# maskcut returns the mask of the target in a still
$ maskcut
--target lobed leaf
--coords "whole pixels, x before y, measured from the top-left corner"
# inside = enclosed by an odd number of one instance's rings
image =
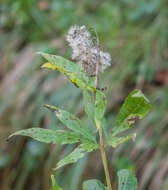
[[[61,160],[57,163],[57,167],[54,169],[57,169],[71,163],[75,163],[76,162],[85,155],[86,151],[85,151],[81,148],[79,147],[77,148],[67,156],[65,158]]]
[[[125,169],[120,170],[117,174],[118,176],[118,190],[136,190],[138,188],[137,181],[137,180],[134,174]]]
[[[60,188],[57,184],[55,180],[54,175],[51,175],[52,185],[52,189],[55,190],[62,190],[62,188]]]
[[[28,129],[22,130],[16,132],[9,136],[10,139],[13,136],[19,135],[23,136],[27,136],[32,138],[38,141],[46,143],[61,144],[69,144],[79,142],[80,136],[78,136],[74,133],[62,130],[54,130],[38,128],[32,128]]]
[[[83,183],[83,185],[82,190],[108,190],[108,188],[103,185],[100,181],[95,179],[90,179],[92,180],[88,180]]]
[[[64,110],[62,110],[55,106],[47,105],[43,105],[47,108],[54,112],[59,120],[68,128],[75,132],[75,133],[83,135],[81,137],[81,138],[84,137],[86,139],[90,140],[92,142],[96,142],[95,136],[94,135],[91,129],[86,125],[78,118],[74,115]]]
[[[149,101],[140,90],[133,90],[126,99],[120,110],[119,114],[118,114],[116,123],[116,127],[122,128],[123,127],[129,127],[137,121],[135,120],[141,119],[151,110],[151,106],[149,103]]]

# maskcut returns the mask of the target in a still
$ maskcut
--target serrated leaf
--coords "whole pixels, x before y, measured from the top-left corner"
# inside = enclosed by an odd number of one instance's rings
[[[118,114],[116,123],[116,127],[129,127],[133,124],[134,124],[136,120],[141,119],[151,110],[151,105],[150,105],[148,100],[140,90],[133,90],[126,99],[120,110],[119,114]]]
[[[60,188],[57,184],[55,180],[54,175],[51,175],[52,185],[52,190],[62,190],[62,188]]]
[[[76,86],[82,89],[83,90],[96,91],[95,87],[94,86],[89,84],[89,83],[91,80],[91,78],[87,76],[86,72],[84,71],[82,67],[80,67],[76,64],[60,56],[53,55],[45,53],[39,52],[37,53],[41,55],[48,61],[48,62],[43,65],[42,64],[42,68],[48,68],[53,70],[57,70],[59,71],[68,77],[69,80]]]
[[[93,179],[92,180],[88,180],[83,183],[83,185],[82,190],[108,190],[108,188],[103,185],[99,180]]]
[[[129,139],[133,139],[133,141],[136,137],[136,134],[132,134],[134,135],[130,135],[125,137],[118,137],[112,136],[107,140],[107,144],[113,146],[111,147],[115,148],[119,145],[129,140]]]
[[[136,190],[138,188],[137,181],[137,180],[134,174],[125,169],[120,170],[117,174],[118,176],[118,190]]]
[[[80,136],[78,136],[74,133],[62,130],[54,130],[38,128],[32,128],[28,129],[22,130],[16,132],[9,136],[10,139],[13,136],[19,135],[23,136],[27,136],[32,138],[38,141],[46,143],[61,144],[69,144],[77,142],[79,142]]]
[[[57,167],[54,169],[57,169],[71,163],[75,163],[76,162],[85,155],[86,151],[85,151],[81,148],[79,147],[77,148],[67,156],[65,158],[61,160],[57,163]]]
[[[96,96],[95,107],[96,105],[95,112],[95,121],[96,123],[101,122],[102,119],[104,115],[106,107],[107,102],[106,97],[104,93],[98,90],[96,92]]]
[[[94,121],[95,113],[95,107],[94,98],[94,94],[91,92],[84,90],[86,91],[83,91],[84,106],[85,110],[85,111],[90,119],[94,122],[92,123],[96,122]]]
[[[81,134],[84,138],[89,140],[93,142],[97,142],[96,141],[95,137],[91,129],[86,125],[78,118],[74,115],[64,110],[57,108],[59,107],[48,105],[44,105],[45,107],[49,109],[55,113],[57,117],[65,126],[78,134]]]

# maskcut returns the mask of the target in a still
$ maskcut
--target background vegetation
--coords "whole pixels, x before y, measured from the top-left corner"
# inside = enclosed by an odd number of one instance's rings
[[[44,104],[54,104],[73,113],[86,120],[81,99],[81,91],[72,86],[63,76],[56,72],[41,71],[40,66],[44,61],[34,52],[39,51],[61,55],[67,58],[71,57],[71,51],[65,40],[66,33],[71,25],[86,25],[90,28],[95,28],[99,34],[101,43],[112,56],[112,66],[103,75],[101,81],[101,87],[107,86],[108,106],[106,113],[107,120],[106,126],[110,127],[114,126],[116,114],[124,99],[132,89],[138,88],[142,90],[150,100],[153,107],[151,113],[144,119],[136,123],[137,137],[135,143],[129,142],[121,146],[116,150],[108,149],[108,160],[111,166],[110,171],[115,175],[117,169],[128,168],[135,172],[139,181],[139,190],[164,190],[168,189],[168,111],[168,10],[167,0],[113,0],[94,0],[90,1],[84,0],[8,0],[1,0],[0,5],[0,182],[0,189],[5,190],[50,190],[50,173],[55,175],[59,185],[65,189],[72,190],[80,189],[81,181],[92,178],[105,179],[99,153],[95,152],[82,159],[76,164],[68,166],[55,172],[52,169],[58,161],[74,148],[72,145],[63,147],[43,144],[28,138],[16,137],[6,142],[7,136],[17,130],[33,127],[52,128],[59,128],[60,124],[53,114],[41,107]]]

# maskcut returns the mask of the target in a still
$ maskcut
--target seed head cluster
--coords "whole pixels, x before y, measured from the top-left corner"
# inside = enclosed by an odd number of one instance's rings
[[[78,64],[82,66],[87,73],[91,75],[95,75],[96,71],[96,65],[99,64],[99,71],[103,72],[111,63],[111,57],[109,53],[104,52],[100,50],[98,46],[94,45],[92,37],[90,33],[86,28],[86,26],[74,26],[70,28],[68,33],[67,36],[67,40],[69,43],[69,44],[73,51],[72,55],[72,59],[76,61]]]

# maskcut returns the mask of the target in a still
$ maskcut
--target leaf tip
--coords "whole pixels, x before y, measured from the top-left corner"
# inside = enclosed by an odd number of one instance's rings
[[[50,111],[58,113],[58,108],[55,106],[50,105],[46,104],[42,106],[44,107],[50,110]]]
[[[16,131],[15,133],[13,133],[6,138],[6,142],[10,142],[9,141],[13,136],[17,136],[18,135]]]
[[[53,168],[53,171],[57,171],[55,170],[59,169],[58,165],[57,167]]]
[[[8,142],[10,138],[11,138],[16,135],[15,134],[14,132],[13,134],[9,135],[6,140]]]

